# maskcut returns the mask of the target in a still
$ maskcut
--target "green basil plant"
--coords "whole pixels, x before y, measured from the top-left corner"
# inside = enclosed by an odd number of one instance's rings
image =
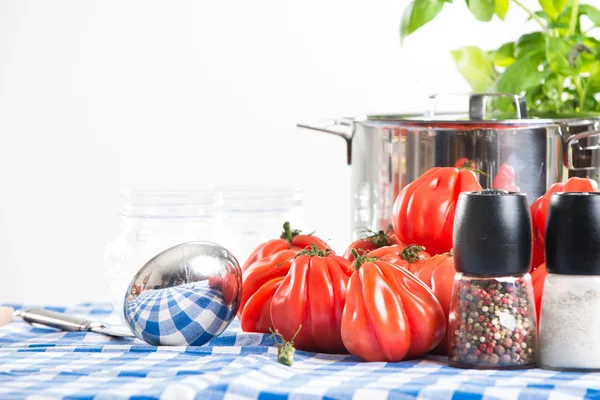
[[[600,41],[593,36],[600,27],[600,9],[588,4],[580,4],[579,0],[539,0],[541,11],[532,11],[518,0],[466,0],[466,6],[478,21],[490,21],[495,17],[503,20],[511,3],[525,11],[541,28],[537,31],[525,34],[515,41],[507,42],[494,51],[486,51],[474,46],[466,46],[452,51],[452,56],[458,69],[474,92],[498,92],[520,94],[525,96],[529,109],[533,114],[559,117],[600,113]],[[413,0],[404,12],[400,30],[401,41],[427,23],[433,20],[451,0]],[[498,108],[508,110],[510,103],[499,103]]]

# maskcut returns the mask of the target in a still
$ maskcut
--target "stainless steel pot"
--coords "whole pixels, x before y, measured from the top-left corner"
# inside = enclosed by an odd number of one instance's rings
[[[544,194],[548,186],[572,176],[584,176],[600,173],[599,140],[600,118],[545,119],[528,117],[524,99],[520,96],[493,93],[469,95],[469,114],[436,113],[438,95],[430,96],[431,106],[425,114],[399,115],[369,115],[310,123],[298,123],[298,127],[334,134],[343,138],[347,143],[348,164],[352,165],[351,210],[353,239],[358,238],[360,227],[373,230],[388,229],[391,223],[393,202],[401,189],[432,167],[441,166],[454,166],[468,158],[468,163],[486,174],[479,174],[480,183],[485,188],[496,187],[503,178],[498,175],[514,174],[514,183],[519,190],[526,193],[529,203]],[[509,96],[515,103],[516,117],[507,118],[486,116],[487,100],[500,96]]]

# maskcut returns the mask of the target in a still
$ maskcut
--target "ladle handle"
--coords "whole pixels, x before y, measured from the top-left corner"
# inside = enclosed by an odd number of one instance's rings
[[[64,331],[84,331],[89,329],[93,323],[93,322],[86,319],[44,309],[32,309],[28,310],[19,310],[15,312],[15,316],[21,317],[25,321],[31,324],[38,324],[50,327]]]

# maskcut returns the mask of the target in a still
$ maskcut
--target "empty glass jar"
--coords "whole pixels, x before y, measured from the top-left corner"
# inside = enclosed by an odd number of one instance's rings
[[[453,295],[450,310],[448,331],[449,349],[449,365],[458,367],[482,369],[510,369],[534,367],[537,362],[537,335],[535,305],[531,277],[528,272],[531,259],[532,240],[531,221],[525,194],[496,190],[485,190],[479,192],[461,193],[457,204],[453,237],[456,274],[453,287]]]
[[[109,297],[114,309],[120,314],[128,285],[140,268],[150,259],[166,249],[179,244],[192,241],[210,241],[227,247],[228,243],[224,240],[223,229],[223,202],[221,193],[210,190],[204,191],[141,192],[131,191],[124,194],[119,215],[120,230],[116,238],[108,245],[105,255],[105,269],[107,277]]]
[[[225,218],[224,223],[226,235],[231,240],[230,249],[242,265],[252,251],[260,244],[266,241],[278,238],[282,231],[283,222],[289,221],[292,229],[305,229],[303,201],[304,196],[302,190],[296,187],[275,185],[251,186],[239,186],[219,187],[224,199],[224,208]]]

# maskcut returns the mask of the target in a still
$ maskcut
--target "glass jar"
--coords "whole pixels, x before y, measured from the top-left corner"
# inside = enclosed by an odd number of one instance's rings
[[[234,186],[220,187],[219,189],[223,195],[225,220],[224,221],[225,233],[230,241],[231,251],[238,259],[242,265],[254,249],[260,244],[269,240],[278,238],[281,234],[284,222],[289,221],[292,229],[305,229],[303,201],[304,196],[302,190],[295,187],[274,185],[254,186],[241,186]]]
[[[517,368],[532,367],[536,365],[536,324],[534,299],[530,273],[506,277],[487,277],[456,273],[453,291],[455,297],[450,309],[449,326],[449,364],[460,367],[497,368]]]
[[[532,228],[526,194],[501,190],[485,190],[477,192],[465,192],[460,194],[457,203],[453,235],[454,255],[456,273],[454,281],[448,326],[448,348],[449,364],[454,367],[484,369],[516,369],[534,367],[537,363],[537,332],[535,303],[531,278],[529,271],[532,253]]]
[[[552,194],[548,210],[545,241],[546,267],[548,273],[544,282],[542,297],[539,334],[540,338],[540,366],[545,369],[583,371],[600,371],[600,319],[598,315],[600,308],[600,222],[600,193],[565,192]]]
[[[223,203],[221,194],[211,190],[206,191],[164,192],[142,192],[130,191],[123,194],[121,209],[119,214],[120,230],[115,240],[108,245],[105,255],[105,269],[108,286],[108,294],[115,313],[121,316],[127,288],[131,280],[144,264],[162,251],[179,244],[192,241],[209,241],[224,245],[223,224]]]

